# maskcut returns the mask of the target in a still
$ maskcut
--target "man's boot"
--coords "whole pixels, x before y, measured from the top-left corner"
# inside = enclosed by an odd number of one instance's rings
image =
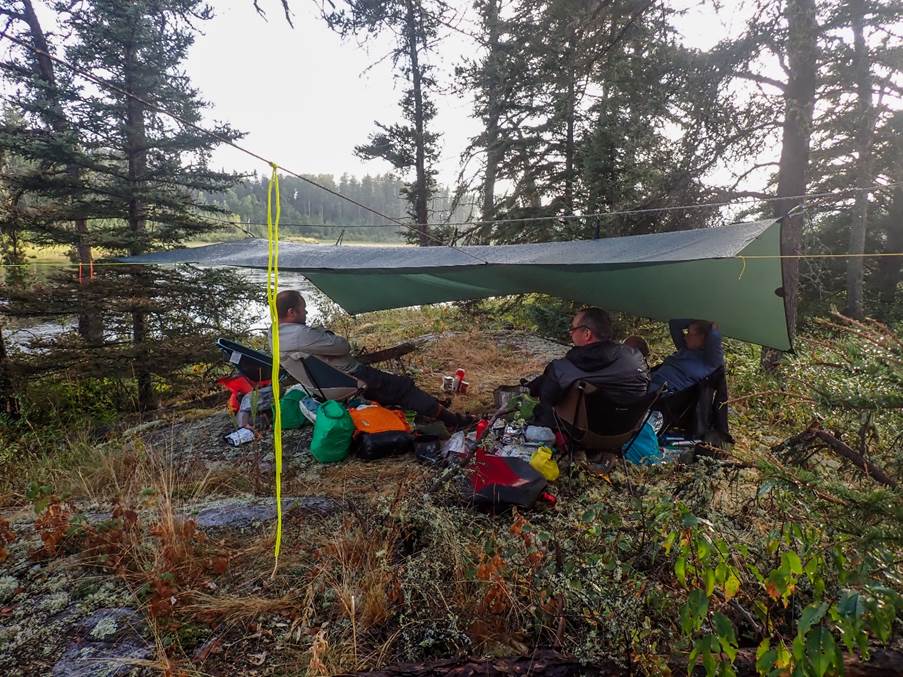
[[[468,427],[476,422],[476,418],[468,414],[459,414],[451,411],[440,405],[439,404],[435,417],[444,423],[451,433],[459,429]]]

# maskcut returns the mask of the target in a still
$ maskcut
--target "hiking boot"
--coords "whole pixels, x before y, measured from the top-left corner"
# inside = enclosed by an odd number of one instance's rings
[[[436,417],[444,423],[450,432],[469,427],[475,424],[477,419],[473,416],[469,414],[461,414],[450,411],[440,406],[439,410]]]

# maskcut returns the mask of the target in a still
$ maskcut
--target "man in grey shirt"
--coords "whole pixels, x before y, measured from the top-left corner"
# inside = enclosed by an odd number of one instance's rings
[[[423,415],[439,419],[451,429],[464,427],[474,422],[474,417],[451,412],[441,405],[434,397],[419,389],[411,378],[385,372],[359,363],[351,354],[350,345],[346,339],[328,330],[306,326],[306,304],[302,295],[296,290],[286,290],[278,293],[276,302],[279,325],[280,358],[291,359],[290,353],[298,353],[315,356],[335,368],[356,378],[365,384],[364,397],[384,405],[396,405]]]

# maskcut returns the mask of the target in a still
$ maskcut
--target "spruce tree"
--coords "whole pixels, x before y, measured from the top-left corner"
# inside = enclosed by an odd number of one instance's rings
[[[203,123],[216,137],[174,120],[160,110],[171,111],[186,123],[201,124],[204,104],[182,68],[195,34],[194,25],[211,17],[210,8],[197,0],[138,0],[126,3],[109,0],[94,0],[60,8],[58,23],[70,39],[64,58],[111,86],[94,84],[74,74],[63,109],[78,138],[64,146],[55,134],[35,126],[22,129],[35,143],[22,148],[27,160],[39,166],[43,162],[36,148],[53,145],[63,157],[36,194],[34,214],[44,216],[29,223],[34,241],[50,241],[52,230],[40,228],[41,224],[55,225],[65,220],[65,208],[76,209],[86,218],[91,243],[112,255],[139,254],[156,247],[183,244],[187,239],[221,228],[222,209],[202,202],[201,194],[226,191],[241,177],[209,169],[209,153],[221,141],[241,136],[227,125]],[[92,285],[78,285],[73,275],[56,276],[51,283],[32,290],[7,290],[7,313],[20,315],[70,313],[72,296],[87,297],[104,316],[105,331],[101,342],[86,349],[66,335],[45,348],[55,370],[110,374],[137,382],[136,407],[148,410],[156,405],[154,378],[174,373],[200,354],[193,333],[212,348],[210,331],[231,323],[216,306],[235,298],[243,283],[234,273],[206,277],[194,271],[161,271],[143,267],[100,266]],[[82,169],[78,184],[64,177],[67,159],[75,158]],[[203,315],[197,312],[197,285],[202,279],[208,299]],[[190,318],[219,318],[204,330],[192,331]],[[54,184],[76,196],[68,202],[52,200]],[[11,73],[21,81],[30,76],[24,71]]]
[[[27,160],[19,164],[18,170],[3,173],[10,199],[4,204],[8,230],[24,230],[19,224],[27,224],[27,229],[34,240],[50,244],[71,246],[73,259],[83,267],[90,266],[93,256],[87,221],[90,209],[85,209],[88,199],[83,175],[90,164],[82,152],[78,131],[73,124],[69,108],[78,98],[78,90],[70,71],[59,68],[52,58],[52,48],[31,0],[18,0],[0,9],[0,16],[9,17],[8,30],[21,41],[14,46],[11,59],[0,64],[0,71],[17,85],[12,93],[11,101],[19,115],[15,118],[7,118],[0,127],[0,148]],[[79,332],[87,341],[99,341],[103,330],[96,311],[79,299]]]
[[[448,6],[441,0],[346,0],[340,6],[330,3],[332,9],[324,11],[324,17],[330,27],[344,37],[352,34],[363,35],[389,32],[396,36],[391,58],[398,71],[398,76],[405,84],[400,103],[402,122],[391,124],[376,122],[378,130],[371,135],[367,143],[356,147],[355,152],[363,159],[382,158],[403,174],[413,173],[413,179],[405,187],[403,193],[410,203],[410,215],[418,225],[417,241],[422,246],[436,243],[429,235],[429,202],[436,189],[434,165],[439,155],[439,134],[434,130],[435,106],[430,97],[437,86],[429,59],[439,35],[439,26],[447,20]]]
[[[93,0],[67,16],[64,25],[76,39],[66,51],[67,60],[95,73],[102,73],[113,87],[86,90],[80,102],[80,125],[93,155],[98,180],[106,197],[95,204],[94,219],[107,219],[96,240],[107,249],[137,256],[154,246],[180,244],[193,235],[217,228],[207,217],[220,211],[197,202],[197,190],[221,191],[233,184],[238,177],[209,169],[207,162],[210,152],[221,141],[161,113],[159,109],[174,112],[187,123],[200,124],[204,104],[181,69],[194,38],[192,22],[210,19],[212,10],[199,0],[141,0],[125,3],[109,0]],[[135,349],[133,365],[138,388],[138,406],[143,409],[155,407],[155,395],[148,361],[154,336],[145,311],[154,295],[155,272],[139,267],[128,271],[131,305],[131,336]],[[211,128],[220,139],[233,140],[241,135],[222,123]]]

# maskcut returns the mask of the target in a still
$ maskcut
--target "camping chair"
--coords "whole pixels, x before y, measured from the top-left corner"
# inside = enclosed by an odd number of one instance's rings
[[[365,387],[362,382],[315,357],[301,353],[288,353],[289,359],[282,361],[280,372],[280,381],[287,375],[294,378],[310,396],[321,401],[332,399],[342,401],[349,399],[362,391]],[[272,360],[269,355],[225,339],[218,339],[217,344],[229,362],[235,365],[236,369],[254,383],[269,380],[272,369]]]
[[[358,379],[335,368],[314,356],[298,352],[292,352],[285,355],[288,359],[282,359],[282,366],[304,389],[308,394],[322,402],[328,400],[346,401],[362,392],[366,388],[366,384]]]
[[[633,443],[649,416],[653,407],[660,396],[662,389],[643,396],[628,404],[617,402],[607,397],[599,387],[580,379],[569,387],[562,401],[554,407],[554,415],[560,431],[578,447],[586,451],[614,455],[622,461],[630,490],[630,483],[626,460],[623,453],[624,447]],[[573,450],[569,443],[568,450],[573,457]]]
[[[272,372],[272,359],[269,355],[226,339],[221,338],[216,341],[216,345],[220,348],[224,356],[231,364],[235,365],[235,369],[255,384],[264,381],[270,381]],[[285,376],[284,368],[280,373],[280,379]]]
[[[729,431],[727,412],[728,391],[725,370],[722,366],[691,388],[660,398],[654,408],[663,414],[663,425],[659,433],[659,437],[669,432],[680,432],[694,439],[700,439],[710,444],[734,443]]]

